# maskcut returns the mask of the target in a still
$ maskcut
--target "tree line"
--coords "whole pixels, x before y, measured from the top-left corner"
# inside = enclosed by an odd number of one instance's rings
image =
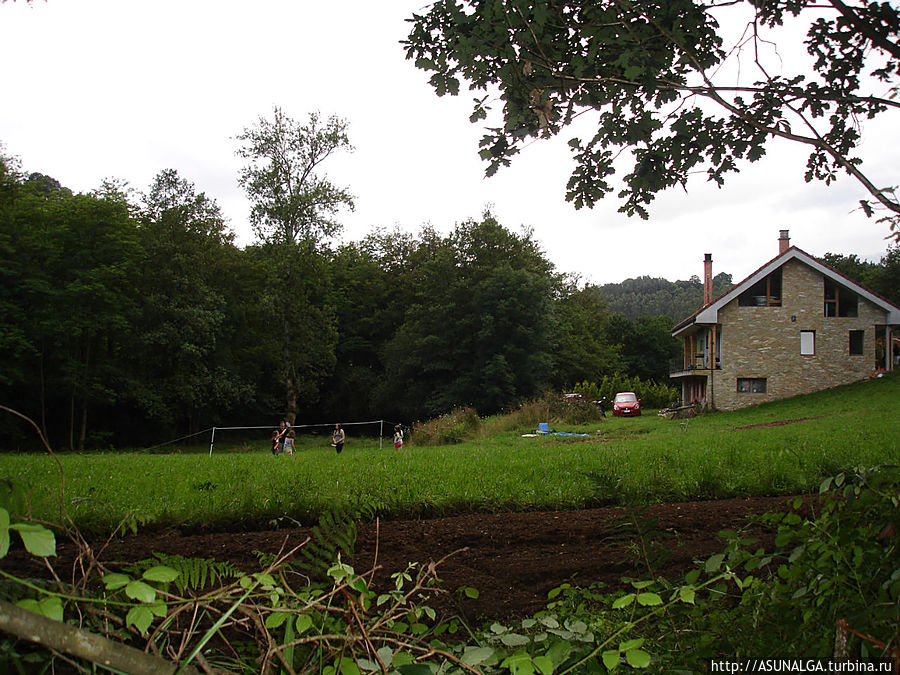
[[[703,302],[700,281],[630,280],[620,285],[585,285],[555,269],[530,231],[511,232],[488,211],[443,234],[426,225],[417,234],[377,228],[360,241],[337,245],[336,204],[351,199],[348,192],[314,181],[312,189],[324,211],[297,217],[290,200],[316,200],[270,189],[252,216],[258,239],[246,247],[237,246],[217,203],[172,169],[161,171],[144,193],[112,181],[87,194],[75,194],[50,176],[24,172],[18,159],[0,156],[0,401],[34,419],[56,448],[147,446],[210,427],[269,424],[285,416],[304,422],[384,419],[413,423],[463,405],[488,415],[527,399],[617,374],[662,382],[678,346],[669,333],[676,317],[661,311],[677,294],[687,315]],[[2,448],[28,447],[33,435],[11,416],[0,417]],[[346,143],[343,129],[312,117],[302,135],[314,127],[337,139],[334,149]],[[247,169],[241,179],[265,187],[262,163],[256,176]],[[286,219],[272,204],[291,212],[290,230],[279,227]],[[867,264],[870,276],[890,266]],[[668,289],[669,301],[655,302]]]
[[[889,246],[886,252],[877,263],[860,259],[858,255],[854,254],[849,255],[833,253],[826,253],[821,260],[853,280],[860,283],[896,304],[900,306],[900,244],[894,244]]]
[[[459,224],[446,236],[426,226],[416,234],[378,229],[360,241],[337,245],[328,238],[261,237],[252,245],[238,248],[216,202],[170,168],[159,173],[144,194],[111,182],[88,194],[75,194],[47,175],[23,172],[16,159],[0,158],[0,384],[3,402],[33,418],[56,446],[72,449],[147,444],[217,425],[269,423],[287,414],[284,381],[289,378],[298,418],[355,420],[381,418],[414,422],[467,404],[485,415],[542,393],[619,371],[664,379],[673,346],[668,318],[631,320],[610,310],[599,290],[557,272],[530,231],[512,232],[489,213]],[[4,448],[27,446],[29,433],[12,417],[0,420]]]

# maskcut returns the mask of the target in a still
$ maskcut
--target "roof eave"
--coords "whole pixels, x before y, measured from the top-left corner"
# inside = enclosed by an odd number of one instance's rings
[[[900,308],[884,298],[874,293],[857,282],[796,247],[792,246],[788,250],[771,260],[711,303],[683,321],[673,329],[672,336],[677,337],[698,324],[718,324],[718,310],[736,298],[748,288],[792,259],[797,259],[827,277],[848,287],[886,312],[886,320],[889,325],[900,325]]]

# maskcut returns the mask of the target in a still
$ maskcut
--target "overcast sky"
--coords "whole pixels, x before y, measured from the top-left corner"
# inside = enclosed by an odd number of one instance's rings
[[[565,137],[531,144],[508,168],[487,179],[477,154],[481,128],[469,123],[471,96],[438,98],[398,43],[408,34],[407,18],[424,7],[424,0],[329,0],[36,0],[30,7],[22,1],[0,5],[0,38],[5,60],[0,76],[0,142],[30,170],[48,174],[77,192],[95,189],[107,176],[123,179],[143,191],[161,169],[171,168],[219,203],[240,243],[250,243],[249,206],[236,180],[242,163],[235,155],[237,133],[278,106],[297,120],[314,110],[347,118],[354,153],[330,161],[327,176],[356,195],[356,212],[343,214],[343,241],[359,240],[377,226],[415,231],[428,222],[443,232],[491,207],[503,225],[516,231],[529,226],[559,271],[580,274],[583,280],[600,284],[645,275],[676,280],[702,274],[703,253],[713,253],[714,273],[730,272],[738,281],[777,254],[778,230],[789,229],[792,242],[814,256],[835,251],[877,261],[887,248],[887,228],[855,210],[863,190],[847,177],[828,187],[802,181],[807,153],[787,143],[771,148],[769,157],[731,177],[721,190],[699,177],[684,190],[664,192],[652,205],[649,222],[619,214],[613,197],[591,210],[576,211],[563,197],[572,166]],[[896,185],[898,125],[886,120],[864,126],[863,166],[877,185]]]

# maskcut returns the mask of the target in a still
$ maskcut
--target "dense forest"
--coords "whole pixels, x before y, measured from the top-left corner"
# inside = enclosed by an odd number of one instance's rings
[[[669,334],[675,318],[689,314],[702,304],[700,281],[630,280],[620,285],[586,286],[557,272],[529,231],[512,232],[487,212],[443,234],[424,226],[417,234],[377,229],[360,241],[336,245],[335,231],[264,237],[244,248],[237,247],[217,204],[174,170],[162,170],[143,194],[111,182],[88,194],[75,194],[50,176],[24,172],[17,159],[0,155],[0,403],[31,417],[56,447],[77,449],[147,445],[212,426],[272,424],[286,414],[301,422],[385,419],[412,423],[466,404],[487,415],[526,399],[618,373],[662,382],[678,346]],[[5,450],[30,446],[34,436],[19,419],[1,415],[0,444]],[[897,247],[879,265],[859,263],[873,279],[890,267],[896,291]],[[719,275],[716,281],[726,287],[731,277]],[[836,255],[835,264],[854,261]]]
[[[611,310],[633,320],[646,316],[667,316],[676,323],[695,312],[702,305],[703,293],[703,285],[701,279],[695,275],[688,280],[671,282],[665,279],[645,276],[629,279],[619,283],[606,284],[599,287]],[[731,288],[733,284],[731,274],[721,273],[713,277],[713,297],[717,297]]]
[[[0,164],[0,379],[2,403],[33,418],[57,447],[74,449],[153,443],[214,425],[267,424],[277,422],[295,403],[297,421],[388,419],[412,422],[467,404],[486,415],[525,399],[618,372],[664,380],[673,348],[670,320],[646,317],[633,321],[611,311],[596,288],[580,286],[555,270],[530,232],[512,233],[487,212],[444,235],[424,226],[418,234],[376,229],[364,240],[337,246],[331,238],[272,239],[237,248],[216,203],[172,170],[161,171],[144,194],[107,183],[91,194],[74,194],[50,176],[22,172],[16,159],[5,157]],[[25,447],[32,435],[16,417],[0,416],[0,434],[5,448]]]

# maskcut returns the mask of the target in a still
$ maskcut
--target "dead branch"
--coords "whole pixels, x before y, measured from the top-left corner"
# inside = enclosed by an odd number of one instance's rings
[[[13,604],[0,600],[0,630],[24,640],[36,643],[48,648],[110,668],[135,675],[173,675],[178,669],[178,665],[131,647],[21,608]],[[179,671],[188,675],[200,675],[194,667],[186,665]]]

